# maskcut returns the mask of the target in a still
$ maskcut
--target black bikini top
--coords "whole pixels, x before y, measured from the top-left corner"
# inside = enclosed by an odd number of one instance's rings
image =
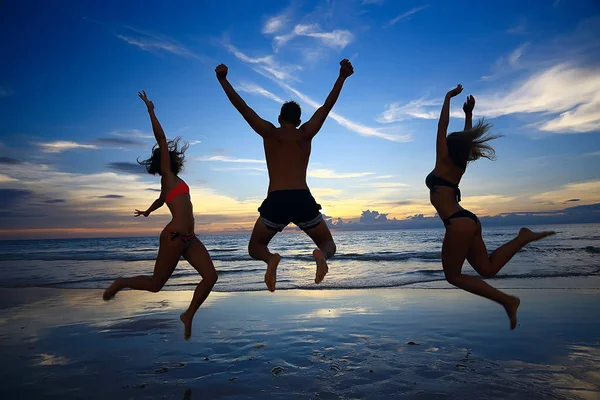
[[[443,178],[439,177],[432,172],[426,177],[425,184],[430,190],[434,191],[436,186],[442,186],[449,187],[455,190],[457,199],[459,203],[461,200],[461,193],[458,184],[455,184]]]

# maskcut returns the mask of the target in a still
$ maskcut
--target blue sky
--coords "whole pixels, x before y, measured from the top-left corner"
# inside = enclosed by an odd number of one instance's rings
[[[3,61],[0,65],[0,191],[4,196],[0,236],[31,235],[153,233],[158,224],[169,221],[166,208],[147,220],[131,219],[133,209],[151,205],[159,179],[138,173],[134,159],[148,156],[153,142],[149,120],[137,92],[145,88],[169,137],[180,136],[191,143],[183,176],[191,186],[199,231],[240,231],[251,226],[268,185],[261,140],[231,106],[214,76],[214,66],[225,62],[230,68],[229,81],[263,118],[276,122],[281,100],[297,100],[303,108],[304,121],[324,101],[338,73],[341,58],[351,59],[356,73],[348,79],[332,115],[314,141],[308,182],[327,215],[352,220],[368,208],[400,219],[416,214],[434,215],[423,180],[433,167],[437,118],[444,93],[460,82],[466,89],[453,103],[450,131],[462,129],[461,106],[467,93],[476,96],[475,117],[486,116],[505,137],[496,141],[497,161],[483,160],[471,165],[462,183],[463,205],[481,215],[528,211],[554,211],[568,206],[600,203],[600,9],[596,1],[463,2],[347,0],[274,2],[216,1],[166,3],[152,2],[65,2],[41,6],[35,2],[2,2],[1,25]]]

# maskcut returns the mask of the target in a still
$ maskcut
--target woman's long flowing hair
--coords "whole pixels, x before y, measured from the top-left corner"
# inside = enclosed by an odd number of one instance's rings
[[[177,176],[183,169],[185,158],[184,152],[188,149],[189,145],[187,142],[184,142],[182,147],[179,150],[179,143],[182,137],[177,137],[172,140],[167,141],[167,144],[170,156],[170,163],[171,171]],[[137,161],[140,165],[144,166],[149,174],[157,174],[162,175],[160,159],[160,148],[158,144],[155,144],[152,150],[152,156],[146,160],[140,161],[138,157]]]
[[[495,150],[487,142],[504,136],[500,134],[492,134],[490,131],[493,125],[486,122],[482,117],[472,129],[451,133],[447,138],[451,157],[456,164],[466,166],[467,162],[475,161],[480,158],[486,158],[491,160],[495,160]]]

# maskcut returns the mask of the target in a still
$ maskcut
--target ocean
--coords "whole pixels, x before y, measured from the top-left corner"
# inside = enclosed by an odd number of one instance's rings
[[[283,255],[278,271],[277,290],[302,289],[362,289],[382,287],[424,287],[444,280],[441,264],[440,252],[444,229],[375,230],[334,232],[338,253],[329,263],[331,270],[321,285],[314,284],[315,265],[311,255],[314,245],[306,235],[294,232],[277,235],[271,243],[270,249]],[[158,235],[153,237],[0,241],[0,287],[105,288],[116,276],[129,276],[152,273],[158,248]],[[531,244],[518,253],[492,282],[514,278],[527,279],[530,287],[550,277],[600,277],[600,224],[576,224],[578,225],[534,226],[533,230],[555,230],[557,235]],[[262,279],[267,265],[249,258],[247,252],[248,235],[203,235],[199,237],[208,249],[219,274],[219,280],[213,291],[230,292],[267,290]],[[189,290],[194,288],[200,280],[199,274],[183,259],[163,290]],[[513,238],[519,227],[484,227],[483,234],[489,252]],[[462,271],[475,274],[466,262]]]

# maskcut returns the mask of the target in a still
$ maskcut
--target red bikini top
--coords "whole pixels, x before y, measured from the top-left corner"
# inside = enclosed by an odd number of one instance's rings
[[[186,183],[182,181],[172,190],[168,193],[166,197],[165,202],[168,202],[174,198],[180,195],[185,194],[190,194],[189,187]]]

